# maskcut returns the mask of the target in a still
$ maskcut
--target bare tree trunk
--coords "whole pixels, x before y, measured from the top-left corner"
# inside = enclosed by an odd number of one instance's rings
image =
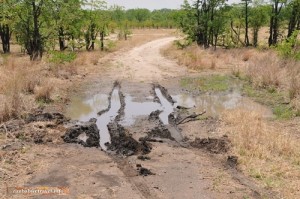
[[[100,33],[100,37],[101,47],[101,51],[104,51],[104,31],[103,29]]]
[[[248,21],[248,0],[245,0],[245,40],[244,42],[246,47],[250,45],[249,41],[248,32],[248,26],[249,28]]]
[[[33,35],[32,39],[30,43],[31,43],[32,50],[30,55],[30,59],[34,61],[36,60],[40,60],[42,58],[43,52],[43,48],[42,39],[39,30],[39,22],[38,20],[41,13],[41,7],[43,3],[43,1],[41,1],[37,7],[36,2],[35,0],[33,2],[32,0],[32,5],[33,23]]]
[[[9,26],[7,24],[3,25],[0,24],[0,35],[2,43],[2,48],[4,53],[10,53],[10,44],[11,32]]]
[[[60,27],[58,32],[59,42],[60,51],[64,51],[66,49],[65,42],[65,36],[63,27]]]

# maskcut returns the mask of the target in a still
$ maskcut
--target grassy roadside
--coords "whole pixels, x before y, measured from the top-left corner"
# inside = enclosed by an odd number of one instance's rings
[[[203,75],[199,78],[185,78],[181,80],[181,86],[189,89],[193,88],[206,92],[221,92],[229,89],[232,85],[231,77],[227,82],[229,76],[237,77],[236,79],[243,84],[241,92],[255,101],[271,108],[276,118],[275,120],[269,120],[264,118],[262,113],[257,110],[253,111],[244,109],[236,109],[225,112],[221,117],[223,122],[221,129],[224,134],[227,134],[232,143],[231,154],[238,156],[238,169],[255,180],[260,185],[277,193],[279,198],[300,198],[300,146],[299,142],[300,128],[292,128],[297,125],[298,118],[294,118],[300,115],[300,63],[289,60],[284,60],[279,57],[273,51],[258,51],[254,49],[233,49],[228,50],[220,49],[213,53],[210,51],[205,51],[197,47],[193,46],[180,50],[173,46],[168,48],[162,53],[168,57],[176,60],[181,64],[186,66],[190,69],[211,74],[220,74],[225,73],[225,75],[209,76]],[[213,67],[209,66],[211,62],[215,63]],[[194,59],[190,59],[193,54]]]

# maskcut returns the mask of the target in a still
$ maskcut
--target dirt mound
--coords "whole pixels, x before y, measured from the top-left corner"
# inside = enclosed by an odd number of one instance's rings
[[[63,140],[67,143],[77,143],[81,144],[86,147],[99,147],[99,143],[100,137],[99,130],[96,124],[96,119],[92,118],[89,122],[80,123],[82,124],[77,124],[68,128],[65,134],[65,135],[62,136]]]
[[[230,146],[230,142],[227,136],[224,136],[218,139],[216,138],[205,138],[203,139],[197,138],[196,137],[194,141],[190,143],[192,147],[198,148],[201,149],[205,149],[210,152],[215,153],[225,153],[229,150]]]
[[[134,155],[139,153],[146,154],[150,153],[151,149],[151,148],[150,144],[145,141],[139,142],[132,138],[132,137],[125,128],[116,122],[112,122],[108,124],[108,128],[111,138],[111,143],[107,143],[107,149],[112,151],[116,151],[117,154],[128,156]]]

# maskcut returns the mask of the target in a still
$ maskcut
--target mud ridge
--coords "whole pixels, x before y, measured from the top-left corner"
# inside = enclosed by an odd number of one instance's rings
[[[152,89],[151,93],[154,97],[154,102],[157,102],[161,104],[160,100],[155,91],[156,88],[158,88],[161,92],[164,97],[173,105],[175,105],[173,104],[177,102],[175,101],[174,101],[171,95],[169,94],[167,89],[159,84],[155,83],[154,83],[152,87]]]
[[[114,90],[114,89],[118,88],[120,91],[121,85],[119,81],[115,81],[112,89],[108,95],[108,101],[109,103],[107,108],[98,112],[97,115],[100,116],[105,113],[109,111],[111,108],[111,100],[112,94]]]
[[[108,124],[108,128],[111,138],[111,143],[107,143],[107,149],[111,151],[115,151],[116,153],[121,155],[128,156],[140,154],[146,154],[150,153],[152,148],[150,144],[149,143],[145,141],[139,142],[134,139],[124,127],[119,124],[115,121]]]
[[[121,105],[120,109],[118,110],[118,114],[115,118],[115,121],[120,121],[122,117],[123,118],[125,114],[125,108],[126,104],[125,101],[125,97],[121,90],[121,85],[119,85],[119,97]]]

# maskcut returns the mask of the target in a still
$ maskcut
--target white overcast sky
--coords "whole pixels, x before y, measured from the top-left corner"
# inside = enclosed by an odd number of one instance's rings
[[[108,6],[115,5],[125,6],[125,9],[138,8],[146,8],[151,10],[156,9],[168,8],[173,9],[178,9],[183,2],[185,0],[106,0],[106,1],[108,4]],[[229,0],[229,4],[231,2],[237,2],[240,0]]]

